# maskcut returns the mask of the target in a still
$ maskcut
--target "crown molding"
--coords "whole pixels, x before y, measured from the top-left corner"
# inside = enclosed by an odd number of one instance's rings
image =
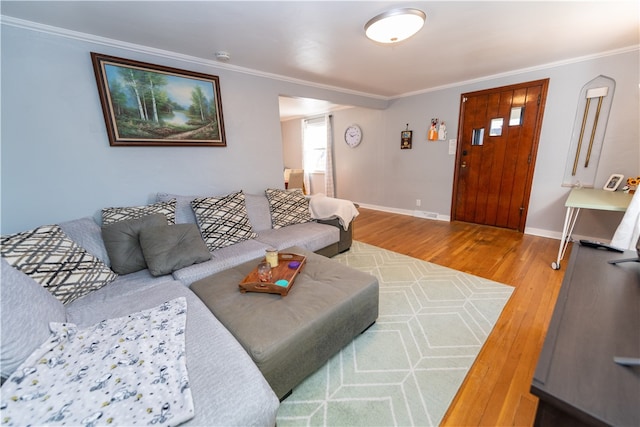
[[[151,55],[214,68],[227,70],[254,76],[321,89],[378,100],[387,101],[392,98],[374,94],[357,91],[342,87],[327,85],[290,77],[220,62],[150,47],[70,30],[3,15],[0,15],[0,24],[39,32],[90,43]]]
[[[428,88],[423,90],[406,93],[390,98],[392,99],[398,99],[457,87],[502,78],[510,77],[516,75],[564,66],[586,61],[637,51],[640,51],[640,44],[627,47],[579,57],[571,58],[563,60],[511,71],[485,76],[479,78]]]
[[[20,19],[0,14],[0,24],[36,31],[67,38],[121,49],[209,67],[227,70],[239,73],[300,85],[383,101],[389,101],[477,83],[543,70],[640,50],[640,44],[604,52],[553,62],[535,66],[506,72],[424,89],[395,96],[385,96],[352,90],[347,88],[332,86],[234,65],[150,47],[107,38]]]

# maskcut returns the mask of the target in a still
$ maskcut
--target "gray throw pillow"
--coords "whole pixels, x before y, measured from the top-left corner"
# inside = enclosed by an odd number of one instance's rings
[[[176,224],[190,223],[197,224],[196,218],[190,203],[196,198],[204,196],[188,195],[181,195],[165,193],[157,193],[156,198],[157,202],[169,202],[176,199],[175,220]]]
[[[119,274],[128,274],[148,268],[140,245],[139,236],[142,229],[149,227],[167,225],[167,219],[165,215],[161,214],[154,214],[135,219],[124,220],[107,225],[102,227],[102,234],[105,246],[111,261],[111,269]]]
[[[66,322],[66,310],[62,303],[32,278],[12,267],[3,257],[0,268],[1,273],[0,300],[1,305],[0,310],[1,317],[0,328],[1,341],[0,352],[0,365],[2,378],[8,378],[30,354],[50,337],[49,322]]]
[[[140,245],[150,273],[154,276],[169,274],[176,270],[211,259],[211,254],[204,242],[198,228],[195,224],[177,224],[144,228],[140,233]]]
[[[58,225],[67,236],[82,247],[88,252],[103,262],[110,267],[110,261],[101,234],[101,226],[91,217],[83,217],[85,218],[76,219],[59,223]]]

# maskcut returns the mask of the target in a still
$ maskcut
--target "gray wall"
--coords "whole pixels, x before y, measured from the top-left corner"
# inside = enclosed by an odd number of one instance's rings
[[[337,197],[355,200],[364,206],[411,215],[425,216],[425,212],[436,214],[439,219],[449,220],[455,156],[448,154],[448,141],[427,142],[426,136],[431,117],[436,117],[447,122],[448,139],[457,139],[460,94],[467,92],[546,78],[550,78],[549,88],[538,152],[525,233],[560,238],[565,212],[564,203],[570,189],[561,186],[567,159],[573,160],[568,151],[581,89],[589,81],[601,74],[613,78],[617,83],[595,183],[601,188],[612,173],[640,176],[639,90],[640,76],[638,50],[613,55],[547,68],[506,77],[441,89],[393,100],[388,108],[383,111],[359,108],[333,112],[336,143]],[[621,213],[583,210],[575,230],[577,236],[609,240],[622,217]],[[342,138],[344,130],[350,123],[358,123],[363,129],[363,142],[355,149],[348,148]],[[400,150],[400,133],[408,123],[413,132],[413,149]],[[421,207],[416,207],[416,199],[421,199]],[[294,125],[287,121],[287,129]]]
[[[377,208],[411,214],[417,209],[434,213],[446,220],[450,210],[454,157],[448,154],[447,142],[426,142],[427,125],[432,116],[447,121],[449,138],[456,138],[460,93],[547,77],[551,79],[527,224],[529,233],[559,236],[564,215],[563,203],[569,190],[561,185],[579,92],[584,83],[601,74],[614,78],[617,84],[596,183],[601,186],[611,173],[640,174],[638,111],[639,56],[637,50],[507,77],[436,90],[391,101],[263,77],[176,56],[152,54],[144,49],[125,49],[115,44],[68,37],[2,24],[2,179],[1,232],[7,233],[84,216],[95,215],[102,207],[138,205],[151,201],[158,190],[183,194],[219,194],[240,189],[255,193],[282,185],[284,127],[279,123],[278,94],[322,99],[358,107],[334,112],[337,196]],[[90,59],[90,51],[219,75],[228,147],[224,148],[162,147],[109,147]],[[609,239],[621,214],[584,212],[576,231],[591,237]],[[360,146],[350,150],[341,138],[346,125],[357,122],[363,129],[364,139]],[[414,132],[413,150],[400,150],[399,133],[407,123]],[[415,200],[421,198],[422,206],[416,209]]]
[[[282,138],[279,117],[278,94],[283,93],[334,100],[338,102],[371,107],[385,107],[388,101],[295,84],[215,67],[211,64],[148,54],[145,49],[131,50],[119,48],[115,42],[107,44],[3,24],[1,42],[2,65],[1,194],[1,233],[8,233],[85,216],[95,216],[102,207],[140,205],[153,200],[157,191],[183,194],[220,194],[241,189],[253,193],[263,192],[266,187],[283,188]],[[109,147],[90,56],[91,51],[211,74],[219,75],[228,147]]]

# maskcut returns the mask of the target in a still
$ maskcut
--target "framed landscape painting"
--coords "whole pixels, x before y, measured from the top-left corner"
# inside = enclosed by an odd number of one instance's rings
[[[109,139],[110,146],[226,146],[219,81],[217,76],[209,75],[99,54],[92,52],[91,56]]]

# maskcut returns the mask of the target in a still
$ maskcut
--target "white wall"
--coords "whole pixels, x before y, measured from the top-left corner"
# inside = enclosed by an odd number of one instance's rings
[[[284,166],[293,169],[299,169],[303,168],[303,155],[302,132],[302,120],[295,119],[281,122],[281,127],[283,142],[283,147],[282,151]]]
[[[268,187],[282,187],[284,127],[279,122],[278,95],[314,98],[360,107],[334,112],[337,196],[368,205],[409,213],[416,209],[415,199],[422,199],[421,210],[447,217],[450,211],[454,156],[447,154],[447,143],[424,140],[431,116],[447,121],[449,138],[456,138],[460,93],[549,77],[550,84],[527,222],[529,232],[560,235],[564,213],[563,204],[569,189],[560,187],[580,89],[586,82],[601,74],[614,78],[617,84],[596,182],[600,186],[613,171],[632,176],[640,174],[639,96],[639,57],[638,50],[507,77],[442,89],[399,99],[392,102],[257,76],[171,55],[153,55],[144,49],[130,50],[111,43],[65,37],[2,24],[1,232],[7,233],[84,216],[95,215],[102,207],[146,204],[160,191],[188,194],[223,193],[240,189],[256,193]],[[222,102],[228,147],[109,147],[90,57],[92,51],[220,76]],[[595,238],[609,239],[621,214],[583,212],[576,231]],[[363,143],[353,150],[347,147],[342,138],[346,125],[357,122],[364,131]],[[407,123],[414,132],[413,150],[400,150],[399,133]]]

